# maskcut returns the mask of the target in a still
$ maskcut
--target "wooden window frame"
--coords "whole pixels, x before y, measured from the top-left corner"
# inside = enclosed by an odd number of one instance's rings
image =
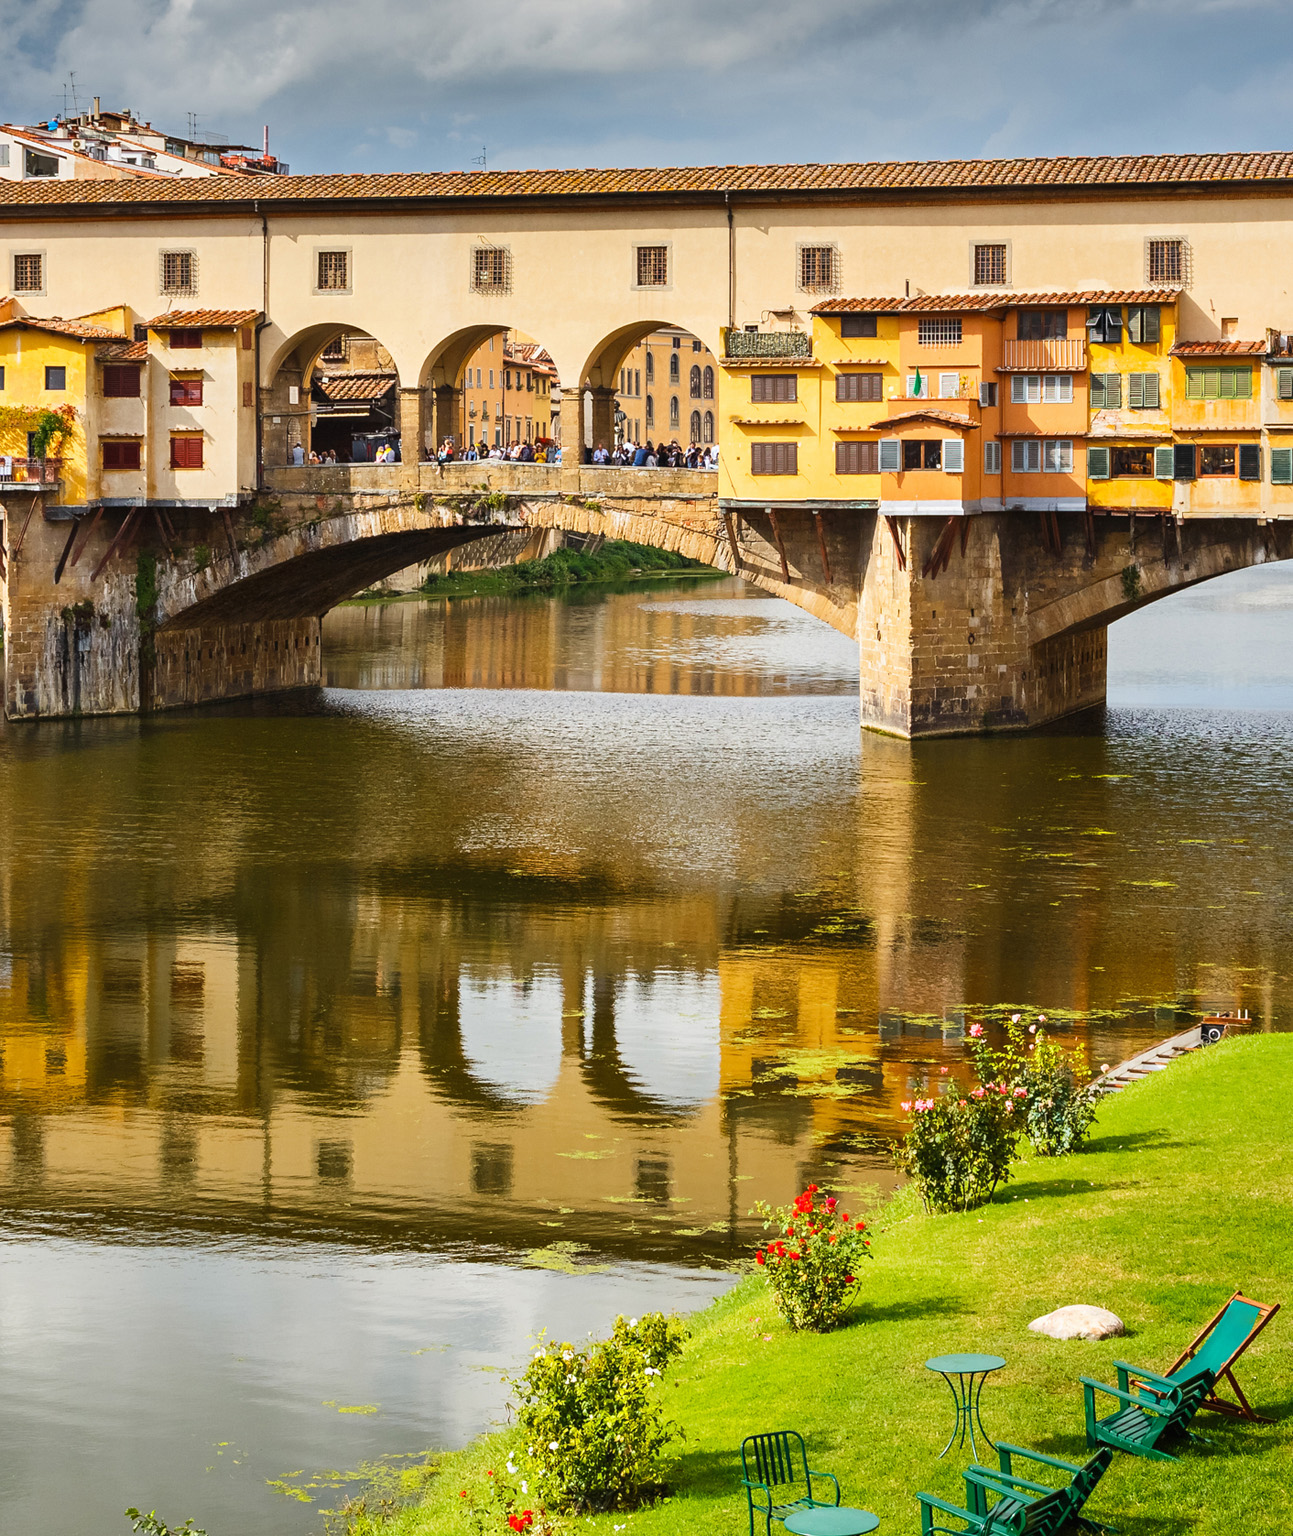
[[[1186,366],[1186,386],[1185,395],[1187,400],[1252,400],[1252,365],[1240,365],[1194,366]],[[1210,375],[1216,375],[1216,389],[1214,393],[1210,387]],[[1246,378],[1246,387],[1241,391],[1238,384]],[[1228,381],[1233,387],[1227,390]]]
[[[67,365],[44,365],[44,391],[50,393],[65,393],[67,389]],[[58,383],[52,380],[55,375],[59,376]]]
[[[838,372],[835,376],[837,402],[848,403],[883,403],[884,374],[877,372],[850,372]]]
[[[1198,457],[1198,478],[1216,479],[1221,478],[1236,478],[1238,471],[1238,445],[1233,443],[1206,443],[1201,445]],[[1215,464],[1218,456],[1228,455],[1228,467],[1215,468],[1209,467],[1210,463]]]
[[[798,442],[751,442],[751,475],[787,477],[798,475],[797,455]]]
[[[751,403],[794,403],[798,401],[797,386],[797,374],[793,373],[782,374],[778,373],[762,374],[752,373],[750,377]]]
[[[171,329],[168,334],[168,346],[170,350],[200,350],[203,346],[203,333],[200,328],[190,328]]]
[[[837,476],[879,474],[879,440],[853,440],[849,441],[838,441],[835,446],[835,472]]]
[[[10,266],[12,282],[10,291],[16,294],[37,295],[45,295],[47,285],[47,268],[46,253],[44,249],[17,250],[11,253]],[[32,261],[37,263],[36,274],[40,280],[37,285],[19,282],[20,263]]]
[[[103,369],[102,382],[102,394],[104,398],[123,399],[140,398],[141,388],[141,367],[137,364],[106,364]],[[123,384],[127,382],[127,387],[111,387]]]
[[[1149,479],[1155,478],[1154,450],[1152,446],[1128,444],[1110,446],[1110,478]],[[1143,455],[1144,469],[1133,469],[1125,467],[1129,462],[1132,455]]]
[[[857,339],[876,338],[878,334],[878,315],[874,313],[847,313],[840,316],[841,339]]]
[[[1028,340],[1067,339],[1068,329],[1068,309],[1043,308],[1017,310],[1016,327],[1017,339]]]
[[[201,406],[204,402],[204,380],[200,378],[172,376],[169,380],[169,405],[174,406]]]
[[[104,472],[137,472],[142,468],[141,451],[141,443],[137,440],[110,440],[101,440],[101,466]],[[110,458],[116,458],[119,462],[110,462]],[[133,462],[120,462],[124,458]],[[132,455],[128,450],[134,450]]]
[[[1237,479],[1247,482],[1260,482],[1262,478],[1262,452],[1261,445],[1257,443],[1240,443],[1237,449]]]
[[[901,461],[902,472],[929,471],[943,470],[943,443],[941,439],[907,438],[902,440]]]
[[[199,470],[205,468],[204,457],[204,435],[195,433],[170,435],[170,469],[175,470]],[[191,452],[196,447],[196,453]]]

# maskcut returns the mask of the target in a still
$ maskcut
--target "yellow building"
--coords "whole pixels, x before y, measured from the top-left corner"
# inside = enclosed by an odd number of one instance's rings
[[[0,306],[0,476],[17,480],[58,479],[59,487],[45,499],[60,506],[233,506],[256,485],[256,414],[254,338],[258,312],[218,310],[177,311],[140,323],[124,305],[69,320],[35,318],[16,313],[13,299]],[[50,444],[45,462],[37,461],[41,413],[63,411],[70,429]]]
[[[666,327],[652,333],[630,351],[619,370],[616,393],[616,440],[643,443],[648,440],[708,445],[717,441],[717,360],[700,339],[676,327]]]
[[[462,389],[466,422],[459,448],[507,447],[517,443],[532,443],[557,437],[554,399],[559,399],[559,383],[552,357],[536,342],[521,339],[517,333],[505,332],[492,336],[473,353],[464,369]]]

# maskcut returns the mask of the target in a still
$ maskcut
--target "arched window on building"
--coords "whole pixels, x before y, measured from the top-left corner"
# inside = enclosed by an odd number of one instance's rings
[[[646,377],[648,385],[653,382],[655,376],[654,355],[648,347],[646,354]]]
[[[692,410],[690,418],[690,426],[689,441],[694,444],[701,442],[701,415],[699,411]]]
[[[703,397],[706,399],[714,399],[714,369],[710,366],[706,366],[704,370],[703,379]]]
[[[703,431],[703,440],[705,444],[712,444],[714,441],[714,416],[712,412],[708,411],[704,414]]]
[[[648,431],[654,428],[654,403],[652,395],[648,394],[645,400],[645,421]]]
[[[701,368],[697,365],[693,365],[690,370],[690,396],[694,399],[701,398],[702,382]]]
[[[680,382],[680,359],[678,353],[670,351],[670,383],[676,383]]]
[[[676,433],[680,428],[680,405],[678,396],[674,395],[670,401],[670,429]]]

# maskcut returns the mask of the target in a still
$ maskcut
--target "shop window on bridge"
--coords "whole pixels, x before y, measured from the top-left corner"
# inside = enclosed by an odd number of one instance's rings
[[[1199,477],[1234,476],[1236,472],[1236,445],[1209,444],[1202,447],[1199,456]]]
[[[836,375],[836,400],[840,402],[880,402],[883,398],[883,375],[879,373],[841,373]]]
[[[1241,399],[1252,399],[1252,367],[1219,366],[1215,367],[1186,367],[1186,398],[1193,400]]]
[[[107,398],[138,398],[140,394],[140,370],[137,366],[125,365],[106,365],[103,372],[103,395]]]
[[[797,401],[797,374],[753,374],[751,378],[751,403],[784,403]]]
[[[846,338],[875,338],[878,334],[878,317],[873,314],[846,314],[841,317],[841,337]]]
[[[1063,339],[1067,337],[1067,311],[1063,309],[1051,310],[1020,310],[1017,317],[1017,338],[1023,340]]]
[[[941,440],[905,439],[902,443],[902,470],[937,470],[942,468],[942,453],[943,445]]]
[[[1154,477],[1154,453],[1152,447],[1120,446],[1110,449],[1111,475],[1115,478],[1127,478]]]
[[[106,471],[114,471],[139,470],[141,466],[141,444],[137,441],[106,441],[101,444],[102,452],[102,468]]]
[[[836,443],[836,475],[848,475],[879,474],[879,443],[875,441],[859,441]]]
[[[752,475],[787,476],[797,475],[797,442],[751,443],[751,471]]]

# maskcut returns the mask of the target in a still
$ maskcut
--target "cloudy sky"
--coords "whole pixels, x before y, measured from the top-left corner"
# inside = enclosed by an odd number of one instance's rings
[[[490,167],[676,164],[1291,147],[1293,131],[1285,126],[1293,39],[1292,0],[469,0],[37,0],[0,0],[6,55],[2,117],[31,122],[70,105],[70,75],[83,105],[93,95],[181,132],[194,112],[201,127],[256,141],[268,121],[273,148],[298,171],[468,169],[485,148]]]

